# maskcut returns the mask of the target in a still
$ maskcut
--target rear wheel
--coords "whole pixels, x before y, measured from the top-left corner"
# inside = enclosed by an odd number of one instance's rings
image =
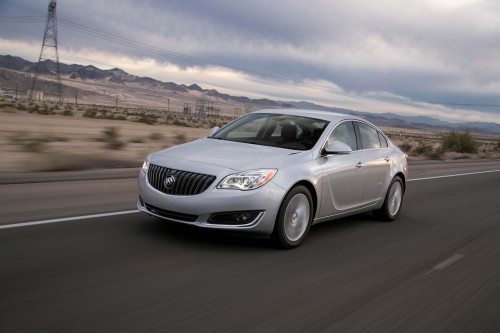
[[[387,191],[383,205],[380,209],[373,211],[374,216],[383,221],[390,222],[395,220],[399,214],[402,206],[404,191],[403,183],[402,179],[397,175],[392,181]]]
[[[300,185],[293,188],[286,196],[280,208],[273,233],[273,239],[276,245],[279,247],[287,249],[298,246],[306,236],[311,226],[313,215],[312,202],[312,198],[310,193],[306,187]]]

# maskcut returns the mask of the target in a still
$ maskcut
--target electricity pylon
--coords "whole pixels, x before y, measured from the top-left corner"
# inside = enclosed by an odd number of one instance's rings
[[[40,91],[42,89],[37,89],[39,85],[38,78],[41,68],[42,62],[48,60],[55,62],[55,72],[57,80],[56,95],[61,103],[63,97],[59,66],[59,59],[57,41],[57,27],[56,4],[56,0],[50,0],[48,7],[48,12],[44,34],[41,50],[39,58],[34,75],[30,93],[29,94],[30,99],[35,99],[36,91]]]

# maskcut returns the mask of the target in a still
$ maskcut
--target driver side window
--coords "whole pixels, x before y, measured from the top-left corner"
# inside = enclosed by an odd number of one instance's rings
[[[347,144],[353,151],[358,149],[356,140],[356,136],[355,132],[354,125],[351,121],[347,121],[340,124],[334,129],[330,135],[329,140],[330,142],[337,141]]]

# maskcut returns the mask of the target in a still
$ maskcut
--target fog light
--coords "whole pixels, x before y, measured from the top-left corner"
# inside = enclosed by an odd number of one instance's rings
[[[247,213],[237,213],[239,214],[234,214],[233,218],[237,221],[242,223],[243,224],[249,223],[247,222],[250,221],[251,217],[251,214]]]
[[[261,211],[246,211],[242,212],[236,212],[218,213],[214,214],[208,219],[208,223],[212,224],[227,225],[243,225],[251,223],[258,217]]]

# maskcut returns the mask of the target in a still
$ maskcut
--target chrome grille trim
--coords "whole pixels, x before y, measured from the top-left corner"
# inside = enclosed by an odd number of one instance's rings
[[[150,164],[148,171],[148,181],[150,185],[160,192],[171,195],[195,195],[203,192],[213,183],[216,178],[215,176],[179,170],[173,169],[152,164]],[[176,181],[173,187],[169,189],[166,188],[164,184],[164,180],[167,175],[173,175],[176,177]]]

